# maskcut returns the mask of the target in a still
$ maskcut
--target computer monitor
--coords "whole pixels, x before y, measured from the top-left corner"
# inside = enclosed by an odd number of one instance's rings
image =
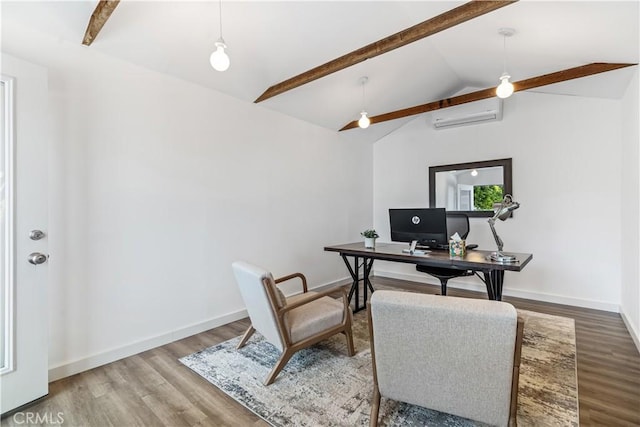
[[[389,209],[391,236],[391,241],[408,242],[417,240],[419,246],[434,248],[444,248],[448,243],[447,233],[446,212],[445,208],[416,208],[414,209]]]

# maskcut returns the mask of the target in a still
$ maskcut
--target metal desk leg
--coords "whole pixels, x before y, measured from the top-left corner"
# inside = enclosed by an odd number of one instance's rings
[[[356,308],[357,310],[358,293],[357,295],[358,285],[359,281],[357,271],[358,273],[357,258],[355,256],[355,272],[348,260],[346,255],[340,254],[347,268],[352,279],[352,285],[349,292],[348,297],[348,301],[350,304],[353,297],[354,292],[356,292]]]
[[[369,275],[371,274],[371,270],[373,267],[373,258],[368,258],[370,259],[365,258],[364,261],[364,276],[363,278],[365,286],[364,285],[365,293],[365,302],[367,299],[367,289],[368,287],[372,294],[374,290],[373,285],[369,279]]]
[[[359,283],[356,289],[356,308],[354,312],[358,311],[363,310],[367,307],[367,290],[370,290],[372,294],[374,290],[370,279],[369,278],[369,274],[371,274],[371,269],[373,266],[373,258],[363,258],[362,264],[363,268],[362,275],[362,279],[359,279],[358,282],[362,281],[362,306],[359,306],[361,300],[357,299],[358,291],[360,288]],[[358,269],[358,262],[356,258],[356,269]]]
[[[485,282],[489,299],[491,300],[502,301],[502,293],[504,277],[504,270],[491,270],[487,272],[484,272]]]
[[[492,271],[485,271],[484,274],[485,284],[487,289],[488,299],[491,300],[495,300],[494,283],[493,285],[492,275]]]
[[[360,278],[359,277],[359,258],[358,256],[354,256],[354,265],[355,275],[354,279],[355,289],[355,295],[354,312],[356,312],[360,310],[359,303],[360,300],[359,295],[360,286],[359,285]]]
[[[495,276],[494,283],[495,300],[500,301],[502,300],[502,292],[503,288],[504,276],[505,271],[503,270],[494,270],[491,274]]]
[[[354,263],[352,267],[346,255],[341,255],[341,256],[352,278],[352,285],[348,295],[349,304],[350,304],[355,295],[354,308],[353,312],[357,312],[366,308],[367,302],[367,290],[375,291],[371,283],[369,277],[374,259],[364,258],[363,267],[363,278],[360,280],[359,265],[359,261],[360,257],[354,255]],[[364,301],[362,305],[360,305],[360,294],[359,287],[360,281],[363,281],[363,293]]]

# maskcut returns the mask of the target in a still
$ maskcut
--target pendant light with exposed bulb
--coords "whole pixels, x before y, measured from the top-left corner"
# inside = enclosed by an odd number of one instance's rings
[[[512,36],[515,32],[515,30],[511,28],[502,28],[498,31],[503,37],[503,48],[504,52],[503,63],[503,73],[500,78],[500,83],[496,89],[496,95],[500,98],[506,98],[512,95],[514,91],[513,84],[508,81],[511,76],[507,73],[506,66],[506,38]]]
[[[229,68],[230,62],[229,56],[226,54],[225,50],[227,47],[224,40],[222,36],[222,17],[221,0],[219,0],[220,38],[215,42],[216,50],[210,55],[210,63],[212,67],[216,70],[221,72],[225,71]]]
[[[362,102],[363,108],[361,112],[361,116],[358,122],[358,126],[364,129],[370,126],[370,120],[367,115],[368,114],[365,109],[365,85],[368,81],[368,77],[364,76],[359,79],[359,82],[362,86]]]

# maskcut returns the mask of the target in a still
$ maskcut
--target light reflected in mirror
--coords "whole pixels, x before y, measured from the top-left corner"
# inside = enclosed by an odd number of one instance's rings
[[[494,160],[435,166],[429,167],[429,187],[430,207],[443,207],[450,211],[463,212],[472,217],[491,217],[493,213],[493,205],[500,202],[506,194],[512,194],[511,169],[511,158]]]

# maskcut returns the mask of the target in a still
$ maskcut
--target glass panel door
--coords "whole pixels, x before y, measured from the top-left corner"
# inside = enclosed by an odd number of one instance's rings
[[[48,74],[46,68],[19,59],[3,53],[0,80],[2,87],[0,123],[0,150],[2,174],[0,197],[0,230],[2,234],[0,258],[0,295],[1,315],[0,334],[2,367],[0,371],[0,410],[3,414],[48,394],[48,312],[47,308],[48,240],[46,235],[48,224],[48,144],[50,139],[48,111]],[[35,234],[40,229],[43,235]]]
[[[1,140],[0,153],[0,290],[2,297],[0,301],[0,374],[11,371],[13,367],[13,352],[14,330],[13,326],[14,276],[13,262],[15,249],[13,235],[13,166],[14,158],[13,129],[12,80],[2,78],[0,82],[0,136]]]

